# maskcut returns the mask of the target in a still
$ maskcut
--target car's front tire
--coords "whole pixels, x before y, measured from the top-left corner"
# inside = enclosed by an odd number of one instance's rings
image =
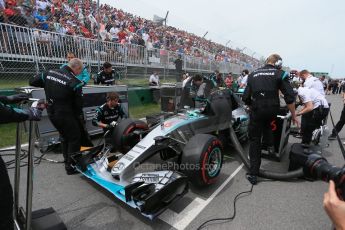
[[[181,158],[180,169],[181,172],[186,175],[193,184],[201,186],[206,186],[215,182],[221,170],[223,161],[223,148],[221,143],[219,139],[213,135],[205,134],[197,134],[190,139],[184,148]]]
[[[148,129],[148,128],[147,124],[143,121],[139,120],[134,120],[129,118],[124,120],[123,120],[114,128],[111,143],[113,146],[115,148],[120,152],[125,154],[140,141],[140,135],[134,133],[135,130],[144,131]]]

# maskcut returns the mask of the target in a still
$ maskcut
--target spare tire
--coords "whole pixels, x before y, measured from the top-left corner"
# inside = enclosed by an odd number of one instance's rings
[[[192,183],[199,186],[206,186],[215,182],[221,170],[223,161],[223,148],[221,143],[219,139],[213,135],[205,134],[197,134],[190,139],[184,148],[181,158],[180,171],[187,176]]]
[[[141,131],[148,130],[148,126],[145,122],[140,120],[136,120],[128,118],[123,120],[114,128],[111,143],[115,149],[116,149],[120,152],[125,154],[126,153],[134,146],[140,141],[140,134],[136,134],[133,132],[138,130]]]

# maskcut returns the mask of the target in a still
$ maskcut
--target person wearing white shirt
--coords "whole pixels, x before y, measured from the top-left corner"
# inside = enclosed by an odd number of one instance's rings
[[[307,88],[312,88],[318,91],[323,95],[325,95],[325,93],[323,85],[321,81],[317,78],[311,75],[309,71],[307,70],[302,70],[299,74],[300,78],[304,81],[303,86]]]
[[[295,114],[298,116],[302,116],[301,133],[302,131],[302,144],[309,146],[312,139],[312,135],[314,130],[319,128],[322,124],[323,119],[327,117],[329,110],[329,106],[327,101],[324,95],[314,88],[300,87],[298,89],[298,96],[300,100],[304,106],[300,111]]]
[[[46,8],[52,5],[48,2],[44,0],[42,1],[36,1],[36,5],[38,9],[44,10],[48,9]]]
[[[182,88],[184,88],[186,84],[192,77],[191,75],[190,77],[188,73],[186,73],[185,75],[184,73],[182,84]]]
[[[158,72],[155,72],[150,76],[149,81],[149,86],[159,86],[159,77],[157,73]]]
[[[142,37],[145,42],[146,43],[150,37],[146,32],[143,32]]]
[[[5,1],[4,0],[0,0],[0,8],[1,10],[5,9]]]
[[[245,88],[247,84],[249,72],[247,69],[246,69],[242,71],[242,77],[239,83],[239,88]]]
[[[113,26],[109,31],[111,35],[111,38],[112,42],[117,42],[118,40],[118,34],[120,30],[119,29],[114,22]]]

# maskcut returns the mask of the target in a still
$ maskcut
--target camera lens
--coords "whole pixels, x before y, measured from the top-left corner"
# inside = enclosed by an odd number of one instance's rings
[[[335,182],[338,194],[344,199],[345,199],[345,168],[340,168],[333,166],[332,165],[328,163],[326,159],[316,154],[311,154],[308,158],[303,169],[304,173],[305,176],[315,180],[322,180],[326,182],[330,181],[328,180],[332,180]]]

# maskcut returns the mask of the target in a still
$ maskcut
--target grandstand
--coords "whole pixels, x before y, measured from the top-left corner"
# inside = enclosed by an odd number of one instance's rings
[[[123,72],[124,77],[138,69],[138,67],[144,67],[145,71],[139,71],[140,75],[149,73],[151,69],[163,69],[164,74],[169,73],[174,74],[174,61],[180,54],[184,62],[183,70],[193,72],[211,72],[217,69],[224,73],[228,72],[239,73],[243,68],[252,69],[260,66],[260,61],[238,50],[231,49],[224,46],[170,26],[157,25],[152,21],[133,15],[105,4],[101,5],[98,13],[95,1],[60,0],[5,0],[3,5],[0,4],[0,73],[2,73],[2,79],[12,79],[14,75],[18,77],[22,74],[32,73],[57,66],[65,62],[66,53],[71,50],[88,65],[92,73],[96,73],[99,63],[106,61],[110,62]]]

